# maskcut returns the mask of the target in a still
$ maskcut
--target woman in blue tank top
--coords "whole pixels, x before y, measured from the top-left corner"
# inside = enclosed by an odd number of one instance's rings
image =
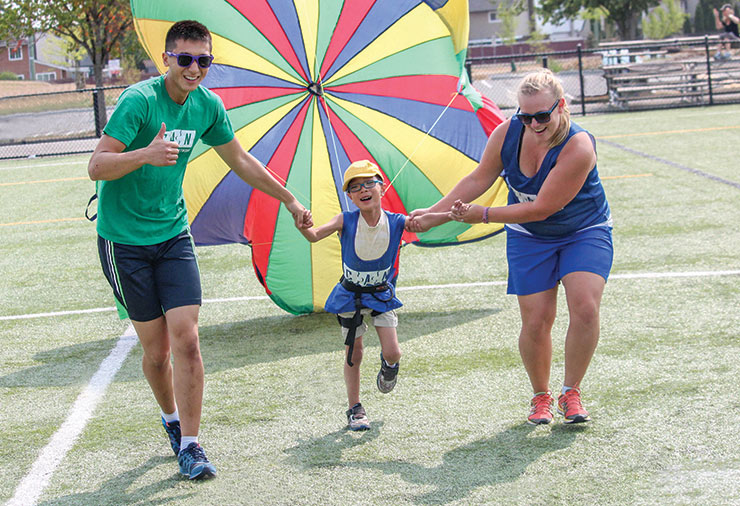
[[[610,210],[597,172],[595,142],[593,136],[572,122],[561,84],[549,70],[543,69],[525,76],[517,90],[519,109],[514,116],[497,127],[490,137],[478,167],[456,185],[450,193],[430,208],[415,211],[410,215],[415,218],[429,212],[449,210],[451,219],[472,223],[504,222],[507,233],[508,293],[517,294],[522,321],[519,343],[520,353],[534,392],[527,421],[532,424],[546,424],[552,421],[555,402],[549,386],[552,355],[551,333],[557,310],[558,283],[563,283],[569,311],[569,326],[566,334],[564,383],[558,398],[557,409],[567,423],[589,422],[590,416],[581,403],[580,386],[599,340],[599,309],[603,290],[611,268],[613,256]],[[508,205],[501,207],[487,208],[469,203],[489,189],[499,176],[504,178],[509,188]]]

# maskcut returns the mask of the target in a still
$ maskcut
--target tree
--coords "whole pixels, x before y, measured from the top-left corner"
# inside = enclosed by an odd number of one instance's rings
[[[591,9],[602,8],[606,14],[607,21],[614,23],[621,38],[626,39],[637,39],[637,30],[639,19],[642,13],[659,4],[660,0],[542,0],[540,10],[546,21],[558,22],[563,20],[577,18],[582,9]]]
[[[20,38],[38,32],[51,32],[73,42],[78,48],[83,48],[92,61],[96,87],[103,87],[103,70],[112,52],[132,26],[132,17],[128,0],[0,0],[0,39]],[[97,114],[104,125],[107,120],[107,116],[104,97],[101,91],[99,96]]]
[[[591,24],[591,32],[589,35],[591,44],[587,47],[593,47],[593,43],[599,41],[605,37],[612,37],[613,33],[613,23],[604,24],[603,31],[602,30],[603,21],[607,18],[607,13],[605,9],[601,7],[583,9],[580,15],[583,19],[589,21]]]
[[[139,80],[141,76],[141,71],[145,70],[146,66],[144,61],[149,57],[139,40],[136,32],[133,28],[128,30],[126,34],[120,39],[118,53],[121,57],[122,65],[125,74],[129,76],[126,82],[134,82]]]
[[[661,39],[680,32],[684,28],[684,23],[688,15],[682,11],[677,0],[664,0],[665,7],[660,6],[652,10],[648,16],[643,21],[643,31],[646,37],[653,39]]]
[[[527,0],[527,7],[528,27],[530,33],[537,31],[536,14],[536,9],[535,0]]]
[[[503,22],[499,33],[504,44],[513,44],[516,39],[516,29],[517,17],[523,12],[524,8],[520,2],[512,2],[507,5],[506,6],[504,1],[499,2],[496,10],[498,18]]]

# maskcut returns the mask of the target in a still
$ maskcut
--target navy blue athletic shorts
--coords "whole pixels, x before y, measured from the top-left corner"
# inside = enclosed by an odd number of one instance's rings
[[[594,227],[583,230],[562,238],[543,238],[507,229],[506,251],[509,269],[507,294],[528,295],[551,289],[566,275],[572,272],[582,271],[595,273],[607,280],[613,261],[613,248],[611,227]]]
[[[115,297],[127,311],[131,320],[144,322],[156,319],[172,308],[190,305],[200,305],[202,300],[200,276],[192,238],[188,230],[171,239],[155,245],[138,246],[115,243],[98,236],[98,248],[103,271],[114,292]]]

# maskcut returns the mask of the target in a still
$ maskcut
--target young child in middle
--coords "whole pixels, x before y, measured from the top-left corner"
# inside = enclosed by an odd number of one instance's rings
[[[383,393],[388,393],[395,387],[401,354],[396,331],[398,320],[395,310],[403,305],[395,295],[395,284],[397,276],[397,260],[403,232],[410,220],[408,216],[383,210],[380,203],[386,189],[379,167],[369,161],[363,160],[352,163],[344,174],[343,189],[358,210],[342,212],[323,225],[299,230],[312,243],[339,232],[342,255],[343,275],[325,302],[325,311],[337,314],[345,341],[344,378],[347,392],[349,408],[346,412],[349,430],[369,430],[370,422],[359,398],[360,382],[360,366],[363,356],[362,337],[368,327],[362,316],[371,316],[381,344],[381,366],[376,380],[378,389]],[[415,219],[420,227],[414,230],[425,231],[432,227],[449,221],[448,213],[429,213]]]

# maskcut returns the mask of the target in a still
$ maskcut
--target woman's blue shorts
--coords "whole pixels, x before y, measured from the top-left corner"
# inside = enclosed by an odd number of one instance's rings
[[[507,294],[528,295],[551,289],[566,275],[572,272],[582,271],[595,273],[607,280],[613,261],[613,245],[611,227],[593,227],[575,233],[565,237],[551,238],[530,235],[507,228],[507,257],[509,270]]]

